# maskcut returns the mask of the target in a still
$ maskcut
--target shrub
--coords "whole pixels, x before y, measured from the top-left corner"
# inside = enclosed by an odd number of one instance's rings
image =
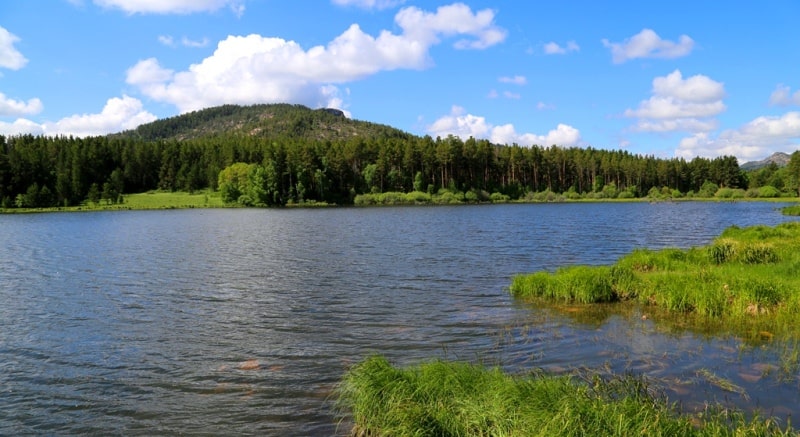
[[[764,198],[773,198],[780,197],[781,193],[778,189],[769,185],[759,187],[758,191],[759,197]]]
[[[494,203],[505,203],[509,201],[510,197],[507,195],[496,192],[493,192],[490,196],[490,200]]]

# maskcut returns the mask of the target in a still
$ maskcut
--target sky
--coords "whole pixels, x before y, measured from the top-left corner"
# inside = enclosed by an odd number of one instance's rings
[[[597,148],[668,158],[735,156],[742,163],[800,149],[800,0],[765,0],[760,2],[699,0],[659,2],[635,0],[492,1],[334,0],[3,0],[0,4],[0,134],[99,135],[127,130],[151,121],[222,104],[288,103],[338,108],[354,119],[386,124],[417,135],[473,137],[504,144]]]

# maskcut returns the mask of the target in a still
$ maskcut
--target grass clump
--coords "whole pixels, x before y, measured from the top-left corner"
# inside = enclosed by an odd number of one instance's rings
[[[800,205],[793,205],[791,206],[783,207],[781,210],[784,215],[795,216],[800,216]]]
[[[800,328],[792,319],[800,309],[800,223],[792,222],[773,227],[755,226],[746,228],[730,227],[705,248],[651,250],[639,249],[620,259],[612,266],[562,268],[553,273],[539,272],[527,275],[517,275],[512,280],[510,290],[513,295],[520,298],[553,300],[560,302],[592,303],[629,301],[662,308],[670,312],[689,313],[700,316],[704,322],[712,321],[734,327],[739,331],[780,331],[800,337]]]
[[[790,430],[782,430],[774,421],[755,418],[748,420],[744,415],[726,410],[706,411],[700,416],[682,414],[662,397],[654,394],[642,378],[627,376],[605,379],[547,375],[539,371],[526,376],[511,376],[498,369],[458,362],[435,361],[402,369],[394,367],[383,357],[373,356],[353,367],[344,377],[337,390],[337,404],[344,421],[352,422],[352,435],[365,436],[625,436],[633,435],[674,436],[789,435]]]
[[[546,272],[540,272],[529,275],[519,275],[513,278],[511,287],[512,293],[516,290],[526,290],[539,296],[561,301],[585,303],[610,302],[616,300],[612,287],[611,269],[607,267],[572,266],[559,269],[552,275]]]

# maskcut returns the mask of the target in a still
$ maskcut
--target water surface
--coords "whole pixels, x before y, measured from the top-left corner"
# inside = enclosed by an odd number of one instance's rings
[[[589,325],[514,301],[506,292],[512,275],[571,264],[608,264],[635,248],[687,247],[705,245],[729,225],[775,224],[790,219],[778,213],[779,203],[648,203],[552,204],[401,208],[281,210],[201,210],[106,212],[0,216],[0,434],[194,434],[339,435],[330,393],[347,368],[372,353],[381,353],[400,365],[441,357],[497,364],[514,373],[539,366],[556,372],[578,367],[631,371],[675,382],[671,394],[691,407],[711,398],[764,408],[786,416],[800,402],[797,387],[760,376],[766,359],[763,352],[742,353],[736,338],[706,339],[687,333],[666,333],[653,323],[617,315]],[[705,367],[746,387],[748,399],[697,381],[697,370]]]

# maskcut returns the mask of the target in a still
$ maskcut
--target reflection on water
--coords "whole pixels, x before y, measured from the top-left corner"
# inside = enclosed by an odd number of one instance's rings
[[[729,225],[774,224],[787,219],[774,210],[781,205],[761,203],[482,205],[466,207],[289,210],[201,210],[0,216],[0,434],[149,434],[204,433],[330,435],[337,432],[330,395],[345,370],[369,354],[382,353],[401,366],[436,357],[495,363],[516,374],[536,367],[564,373],[580,367],[597,372],[634,372],[663,380],[667,393],[691,408],[711,399],[781,413],[799,403],[796,382],[784,382],[774,373],[775,353],[769,344],[744,346],[735,336],[712,338],[678,329],[670,331],[637,313],[604,314],[599,318],[570,307],[555,312],[511,300],[506,289],[513,274],[576,264],[609,264],[635,247],[702,246]],[[743,388],[748,397],[722,389],[713,375]]]

